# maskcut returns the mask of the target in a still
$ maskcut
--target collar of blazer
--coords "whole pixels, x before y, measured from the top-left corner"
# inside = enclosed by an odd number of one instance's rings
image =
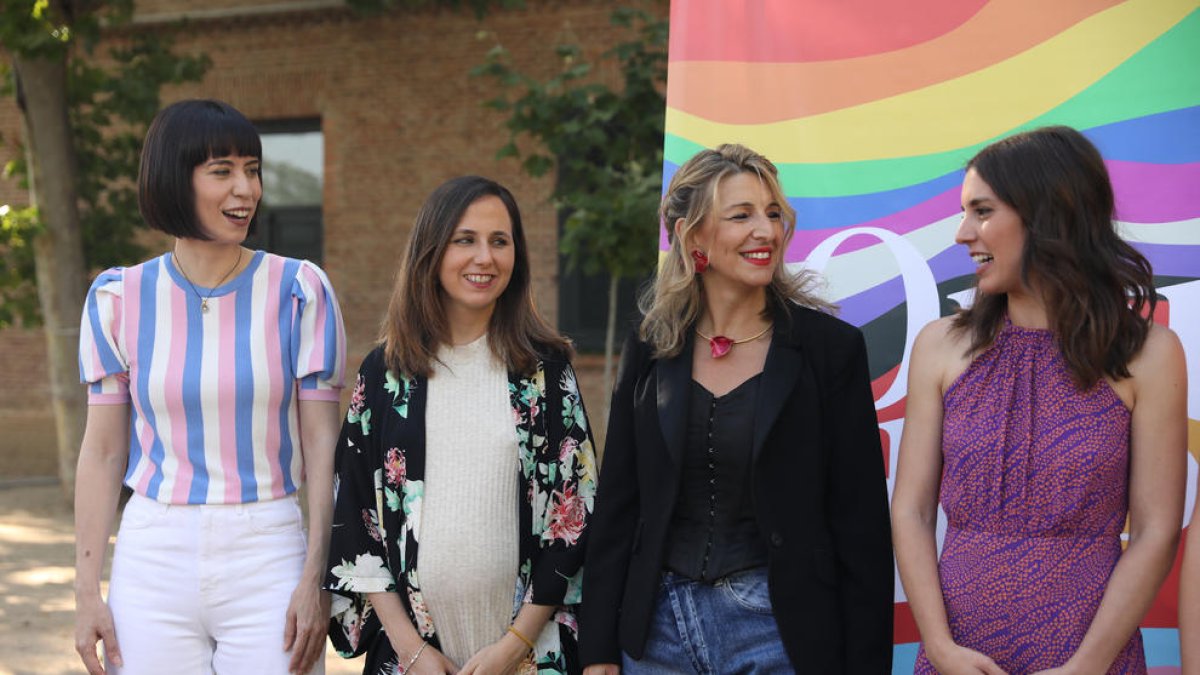
[[[778,417],[791,393],[804,373],[804,358],[798,336],[800,318],[794,310],[790,316],[776,317],[776,330],[772,333],[771,342],[763,371],[755,413],[752,458],[756,461],[761,453],[768,433]],[[692,350],[694,346],[694,331],[689,331],[686,345],[679,355],[656,362],[657,382],[657,401],[659,421],[668,453],[676,465],[681,465],[686,434],[687,406],[692,370]]]

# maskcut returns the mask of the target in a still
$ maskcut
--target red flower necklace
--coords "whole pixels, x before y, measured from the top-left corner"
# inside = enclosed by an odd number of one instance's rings
[[[721,358],[730,352],[733,346],[746,343],[751,342],[760,338],[773,328],[773,323],[767,325],[762,331],[750,337],[736,340],[721,335],[711,336],[706,335],[697,328],[696,334],[709,342],[711,358]]]

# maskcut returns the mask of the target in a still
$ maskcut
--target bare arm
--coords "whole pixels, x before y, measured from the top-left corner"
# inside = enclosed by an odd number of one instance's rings
[[[948,319],[943,319],[924,328],[915,342],[910,362],[905,421],[899,454],[896,480],[892,502],[892,527],[897,561],[903,586],[931,663],[942,673],[998,673],[1003,672],[986,656],[957,645],[951,635],[940,585],[936,544],[937,509],[943,460],[941,442],[943,415],[942,400],[945,374],[962,348],[951,339]]]
[[[1154,326],[1141,352],[1130,367],[1133,383],[1130,474],[1129,545],[1121,556],[1109,580],[1097,612],[1077,651],[1062,669],[1067,672],[1089,673],[1106,671],[1147,612],[1175,557],[1184,502],[1186,467],[1186,372],[1182,347],[1175,335],[1165,328]]]
[[[379,619],[401,666],[412,663],[406,672],[415,675],[453,673],[457,673],[458,669],[452,662],[432,646],[423,646],[425,641],[415,628],[399,595],[394,592],[367,593],[368,599]],[[419,658],[412,662],[414,655]]]
[[[103,641],[108,658],[118,665],[122,664],[111,613],[100,592],[100,577],[114,520],[129,449],[128,431],[130,415],[129,404],[88,406],[87,419],[78,462],[77,476],[87,478],[77,480],[75,493],[76,564],[75,595],[76,599],[75,636],[76,649],[89,673],[96,674],[105,672],[96,651],[96,641]]]
[[[332,519],[333,457],[340,427],[339,405],[336,401],[300,400],[298,409],[301,447],[307,486],[306,492],[308,519],[307,548],[305,562],[300,581],[291,598],[285,619],[284,649],[293,651],[288,670],[304,674],[323,656],[329,615],[330,594],[321,590],[326,568]]]
[[[1183,561],[1179,606],[1179,628],[1182,657],[1182,675],[1200,675],[1200,494],[1198,494],[1189,527],[1190,534]]]
[[[332,518],[333,468],[334,449],[337,442],[340,426],[339,406],[337,402],[314,400],[300,400],[299,405],[302,452],[307,483],[308,529],[307,551],[303,575],[305,581],[318,586],[323,579],[328,556],[329,536]]]

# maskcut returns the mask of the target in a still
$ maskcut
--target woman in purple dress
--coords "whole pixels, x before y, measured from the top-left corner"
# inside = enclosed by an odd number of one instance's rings
[[[913,348],[904,432],[892,510],[895,547],[903,584],[923,640],[916,673],[1145,673],[1146,666],[1138,627],[1174,559],[1183,507],[1186,441],[1186,381],[1183,349],[1175,334],[1147,318],[1156,303],[1149,262],[1114,232],[1114,195],[1101,155],[1077,130],[1053,126],[1016,135],[988,146],[968,163],[961,196],[963,219],[955,237],[975,262],[977,282],[974,306],[925,327]],[[947,519],[940,560],[935,538],[939,496]],[[1121,549],[1128,514],[1128,547]]]

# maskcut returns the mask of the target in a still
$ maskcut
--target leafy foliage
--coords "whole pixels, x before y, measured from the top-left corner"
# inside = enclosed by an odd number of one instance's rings
[[[70,51],[75,43],[81,43],[89,53],[99,39],[102,26],[126,24],[132,17],[135,0],[0,0],[0,43],[7,51],[29,57],[55,57]]]
[[[148,125],[160,107],[159,92],[164,85],[201,80],[210,63],[206,56],[180,56],[172,53],[169,38],[157,33],[146,32],[134,35],[128,43],[109,50],[115,66],[105,70],[82,58],[72,59],[69,78],[70,114],[79,166],[79,190],[84,247],[88,268],[106,267],[139,259],[146,253],[133,241],[134,230],[142,225],[137,205],[136,179],[142,142]]]
[[[577,44],[561,44],[554,49],[562,70],[544,82],[516,70],[506,49],[498,45],[488,53],[486,63],[472,70],[473,75],[491,77],[503,86],[503,92],[484,105],[509,114],[506,126],[510,133],[509,141],[497,151],[497,158],[516,157],[526,173],[537,178],[556,168],[555,203],[567,215],[560,247],[572,268],[580,266],[588,273],[606,272],[613,277],[640,277],[653,268],[656,254],[657,210],[661,186],[668,23],[640,9],[623,8],[613,11],[611,22],[634,32],[635,37],[601,54],[601,61],[615,62],[624,85],[617,90],[594,78],[594,70]],[[522,153],[517,142],[526,135],[540,142],[541,148]]]
[[[34,259],[32,253],[32,239],[40,230],[36,207],[14,208],[7,205],[0,205],[0,251],[5,251],[0,256],[0,326],[36,324],[38,320],[38,307],[36,293]]]
[[[160,106],[159,92],[164,85],[200,80],[211,63],[205,55],[174,55],[169,34],[148,31],[130,32],[107,50],[106,66],[96,53],[103,26],[120,26],[132,17],[133,0],[66,2],[0,0],[0,44],[9,52],[33,58],[66,58],[68,66],[68,111],[78,166],[80,215],[86,263],[90,270],[133,261],[145,256],[133,237],[140,224],[135,187],[141,145],[147,126]],[[9,207],[0,230],[0,328],[17,322],[29,326],[38,322],[33,256],[27,239],[37,230],[36,212]],[[17,144],[9,142],[17,158],[6,165],[4,177],[21,181],[21,187],[27,187],[24,153]],[[5,93],[17,90],[12,68],[0,68]]]

